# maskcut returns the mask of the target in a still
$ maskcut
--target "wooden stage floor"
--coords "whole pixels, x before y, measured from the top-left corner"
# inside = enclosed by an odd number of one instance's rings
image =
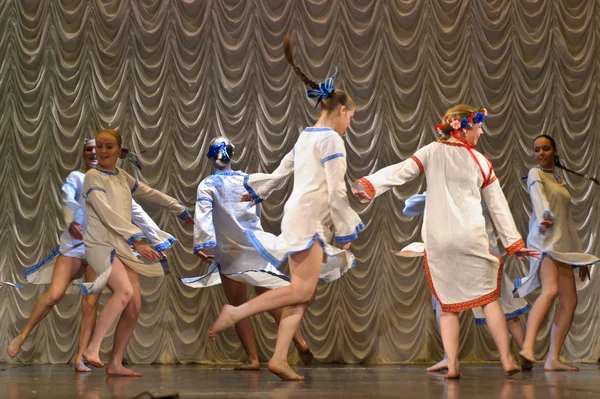
[[[464,377],[458,381],[445,381],[442,375],[425,372],[425,365],[379,366],[317,365],[297,368],[308,379],[304,382],[284,382],[264,369],[259,372],[239,372],[229,368],[199,365],[137,365],[132,368],[145,374],[140,378],[108,377],[103,370],[94,369],[92,373],[76,374],[70,365],[48,365],[0,364],[0,397],[11,399],[40,398],[132,398],[147,390],[156,397],[179,393],[181,398],[285,398],[397,398],[438,399],[498,398],[502,399],[585,398],[600,398],[600,366],[593,364],[584,364],[580,372],[564,373],[542,371],[543,364],[537,364],[533,372],[521,373],[505,379],[499,364],[487,364],[483,365],[463,364],[462,370]],[[151,398],[147,395],[139,398]]]

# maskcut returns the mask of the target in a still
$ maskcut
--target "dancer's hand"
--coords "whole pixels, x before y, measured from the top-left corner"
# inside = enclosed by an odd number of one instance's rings
[[[542,232],[546,231],[548,229],[553,225],[554,221],[554,220],[547,218],[549,219],[544,219],[544,220],[540,222],[540,228]]]
[[[202,261],[206,263],[212,263],[213,259],[214,259],[214,255],[209,255],[201,251],[197,251],[199,252],[196,252],[196,255],[201,258]]]
[[[364,202],[369,202],[372,200],[371,196],[364,191],[360,190],[353,190],[353,193],[361,202],[366,203]]]
[[[158,262],[160,259],[158,252],[149,246],[146,242],[142,240],[138,240],[133,243],[133,247],[136,251],[139,254],[146,259],[153,262]]]
[[[192,214],[188,214],[186,218],[183,222],[184,227],[189,227],[187,226],[193,225],[195,224],[194,219],[191,215]]]
[[[579,276],[581,281],[584,282],[585,282],[586,279],[590,279],[590,270],[588,265],[580,267],[579,268]]]
[[[243,202],[248,202],[252,203],[249,205],[253,206],[256,205],[255,201],[254,201],[249,193],[244,193],[241,198],[240,201]]]
[[[82,240],[83,238],[83,230],[80,224],[75,222],[72,222],[69,228],[69,232],[71,236],[77,240]]]
[[[538,259],[542,257],[538,250],[526,248],[523,248],[518,251],[514,254],[517,256],[522,260],[526,260],[526,257],[533,257]]]
[[[344,250],[349,250],[351,245],[351,243],[347,243],[343,245],[342,248]]]

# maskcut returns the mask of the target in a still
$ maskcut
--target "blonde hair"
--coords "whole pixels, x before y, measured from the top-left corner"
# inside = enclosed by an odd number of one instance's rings
[[[118,146],[121,148],[122,146],[122,138],[119,132],[113,129],[105,129],[101,131],[96,135],[96,136],[100,134],[108,134],[114,137],[117,141]]]
[[[466,104],[458,104],[448,109],[442,118],[450,120],[466,118],[470,117],[478,109]],[[452,136],[449,134],[443,134],[438,138],[438,142],[442,142],[447,140]]]

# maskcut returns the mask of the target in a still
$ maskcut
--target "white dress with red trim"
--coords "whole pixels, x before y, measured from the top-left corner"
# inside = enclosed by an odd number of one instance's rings
[[[24,276],[27,282],[33,284],[47,284],[51,283],[55,262],[59,255],[83,260],[84,264],[75,279],[80,279],[83,275],[83,269],[87,264],[83,240],[79,240],[72,237],[68,228],[61,236],[59,245],[38,263],[25,269]],[[63,202],[63,210],[66,223],[70,228],[72,223],[80,224],[84,234],[87,229],[87,215],[85,209],[85,199],[83,195],[83,191],[85,174],[80,171],[74,171],[69,174],[61,190],[61,195]],[[176,240],[171,236],[162,232],[141,206],[132,200],[132,221],[146,236],[154,247],[166,249]]]
[[[512,292],[514,286],[513,282],[507,274],[503,272],[501,291],[501,295],[498,301],[507,319],[519,316],[528,312],[532,306],[523,298],[514,298]],[[485,226],[489,241],[490,251],[492,254],[501,258],[506,257],[506,252],[498,246],[498,238],[488,211],[484,201],[482,204],[483,214],[485,221]],[[409,216],[418,216],[424,212],[425,206],[425,193],[414,195],[407,199],[402,213]],[[415,257],[424,253],[424,244],[416,242],[409,245],[396,253],[397,256],[406,257]],[[486,320],[483,311],[481,307],[472,308],[476,324],[486,324]],[[432,301],[434,309],[436,309],[436,301],[432,295]]]
[[[190,212],[175,199],[160,192],[135,179],[119,167],[113,172],[95,168],[86,172],[83,191],[86,202],[86,212],[88,216],[88,226],[84,239],[87,262],[98,276],[94,282],[77,284],[84,295],[99,293],[105,287],[112,270],[112,265],[115,254],[127,266],[139,274],[146,276],[161,276],[169,273],[167,259],[163,258],[160,262],[150,262],[135,253],[131,246],[136,240],[145,239],[150,243],[161,242],[153,247],[158,251],[164,251],[176,241],[173,237],[157,228],[151,231],[152,236],[148,237],[139,227],[132,223],[132,197],[160,206],[178,214],[181,219],[185,220]]]
[[[250,230],[245,231],[248,238],[260,255],[273,265],[279,267],[290,254],[308,249],[316,242],[320,244],[325,254],[320,275],[321,281],[328,282],[337,279],[355,265],[355,256],[349,251],[343,250],[330,244],[334,239],[339,246],[356,240],[359,231],[365,227],[359,217],[350,206],[347,194],[345,178],[346,170],[346,152],[343,140],[340,135],[330,128],[307,127],[299,136],[293,151],[286,155],[278,168],[271,174],[258,173],[247,176],[245,180],[245,186],[255,202],[259,203],[284,184],[288,177],[293,174],[294,180],[293,190],[284,208],[284,214],[281,227],[282,233],[278,236],[263,232]]]
[[[585,253],[580,240],[571,212],[571,196],[566,187],[564,177],[552,170],[545,170],[538,168],[533,168],[528,172],[527,184],[532,203],[532,211],[529,222],[529,233],[527,239],[528,247],[538,250],[542,255],[541,259],[530,259],[530,273],[525,277],[515,280],[515,288],[513,294],[522,298],[541,286],[538,270],[544,257],[548,257],[556,261],[570,265],[574,268],[587,265],[592,265],[600,262],[598,257]],[[553,225],[543,232],[539,224],[548,217],[554,220]]]
[[[429,287],[445,312],[457,312],[485,305],[499,299],[501,294],[502,260],[491,254],[481,203],[485,201],[503,244],[510,256],[525,246],[517,230],[506,200],[489,160],[470,146],[462,143],[445,141],[432,143],[420,149],[408,160],[385,168],[374,174],[358,180],[355,184],[373,199],[395,186],[401,185],[424,173],[427,181],[427,189],[422,236],[425,246],[425,269]]]
[[[245,173],[239,171],[223,172],[218,171],[203,180],[198,186],[194,220],[194,253],[202,252],[214,256],[214,262],[210,265],[207,273],[202,276],[179,279],[185,284],[192,287],[199,288],[220,284],[222,276],[248,284],[272,289],[288,285],[290,281],[289,277],[279,271],[257,252],[245,233],[245,230],[264,233],[260,219],[261,205],[252,206],[249,202],[240,202],[241,196],[247,192],[244,186]]]

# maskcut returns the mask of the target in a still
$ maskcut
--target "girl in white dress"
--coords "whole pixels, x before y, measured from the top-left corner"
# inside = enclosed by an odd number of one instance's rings
[[[19,353],[22,345],[33,329],[65,295],[70,282],[79,278],[83,273],[86,281],[92,281],[96,278],[93,270],[87,266],[82,238],[87,228],[87,217],[85,211],[85,201],[83,197],[84,173],[78,170],[70,173],[60,193],[64,203],[63,209],[65,220],[69,227],[61,236],[60,245],[41,261],[25,270],[24,275],[27,282],[33,284],[50,284],[49,290],[40,297],[33,308],[25,327],[10,343],[7,350],[9,357],[14,357]],[[87,346],[96,322],[97,308],[99,294],[82,296],[82,315],[78,350],[75,360],[75,371],[86,372],[92,371],[84,364],[82,353]],[[132,218],[134,223],[142,229],[148,237],[156,237],[152,232],[159,229],[152,220],[137,203],[132,202]],[[83,156],[85,164],[85,171],[97,166],[96,149],[95,139],[84,139],[84,145]],[[154,241],[153,245],[160,245],[159,241]]]
[[[141,376],[141,374],[125,368],[122,364],[122,358],[136,324],[141,308],[139,274],[150,276],[161,276],[169,273],[167,260],[164,251],[166,246],[151,247],[147,242],[148,237],[136,226],[131,221],[131,206],[132,196],[139,200],[145,200],[170,210],[189,223],[194,221],[185,207],[174,199],[151,188],[144,183],[137,180],[115,165],[123,152],[120,135],[116,130],[106,129],[96,135],[98,166],[89,170],[86,174],[84,184],[84,193],[88,218],[88,227],[84,237],[86,256],[88,262],[98,277],[91,283],[77,284],[85,295],[99,293],[106,285],[113,293],[101,311],[89,345],[83,353],[83,357],[91,364],[97,367],[104,367],[99,356],[100,346],[104,337],[117,318],[119,318],[115,333],[115,339],[110,361],[106,370],[108,374],[128,376]],[[173,240],[170,235],[159,230],[155,233],[170,245]]]
[[[527,313],[531,307],[527,301],[522,298],[514,298],[512,294],[513,282],[505,272],[503,274],[500,299],[499,297],[498,301],[504,313],[510,334],[519,348],[523,348],[524,336],[524,332],[521,325],[520,315]],[[485,203],[482,203],[483,214],[490,247],[490,252],[494,255],[503,258],[507,255],[498,245],[498,238]],[[403,214],[415,217],[420,215],[424,212],[426,193],[414,195],[407,199],[403,210]],[[398,256],[405,257],[415,257],[420,253],[424,253],[424,247],[422,243],[413,243],[395,254]],[[485,316],[481,307],[472,309],[476,324],[481,325],[486,323]],[[433,295],[432,297],[432,304],[435,313],[438,330],[441,331],[440,324],[441,307]],[[447,357],[444,352],[444,359],[431,367],[427,368],[427,371],[439,371],[447,369]],[[523,369],[531,369],[533,365],[525,364],[520,364]]]
[[[261,295],[269,290],[290,285],[290,278],[281,272],[259,255],[247,238],[245,230],[263,232],[260,220],[260,204],[255,207],[239,200],[246,191],[244,185],[245,173],[231,170],[231,162],[235,155],[233,145],[227,138],[219,137],[211,141],[207,156],[213,163],[214,173],[203,180],[198,186],[196,206],[194,216],[194,252],[204,261],[210,264],[208,273],[200,277],[180,279],[187,285],[198,288],[222,284],[228,303],[234,306],[239,306],[247,301],[246,285],[254,286],[257,295]],[[236,331],[248,356],[248,362],[236,370],[260,370],[252,323],[248,317],[235,324]],[[294,337],[294,343],[304,364],[311,364],[313,355],[298,329]],[[269,311],[278,324],[284,309],[274,309]]]
[[[482,210],[482,199],[486,204],[508,255],[536,255],[535,251],[526,248],[516,228],[505,198],[490,161],[474,149],[482,132],[481,125],[487,111],[464,105],[459,105],[448,110],[437,130],[442,134],[442,140],[428,145],[420,149],[408,160],[385,168],[374,174],[360,179],[354,185],[355,194],[365,202],[372,200],[395,186],[403,184],[424,173],[427,181],[427,191],[422,235],[425,246],[425,269],[428,283],[442,310],[440,318],[444,347],[448,357],[448,373],[445,378],[459,378],[458,346],[459,330],[458,312],[482,306],[490,330],[499,350],[504,370],[508,374],[519,372],[521,368],[514,363],[509,348],[510,343],[505,318],[501,308],[497,301],[501,294],[502,260],[490,253],[489,242]]]
[[[278,169],[272,175],[258,174],[246,176],[245,185],[253,201],[258,204],[282,184],[281,175],[287,175],[288,165],[293,164],[294,187],[285,207],[280,236],[276,237],[259,231],[246,230],[248,239],[266,260],[277,267],[288,258],[291,276],[291,285],[269,291],[237,307],[225,305],[209,332],[209,337],[214,339],[218,333],[244,319],[261,312],[285,307],[279,326],[275,352],[269,363],[269,370],[285,380],[304,380],[292,370],[287,359],[288,349],[305,311],[314,298],[319,278],[330,281],[338,278],[355,264],[354,256],[348,251],[351,242],[357,238],[357,232],[364,227],[357,214],[351,208],[347,197],[345,178],[346,168],[345,147],[341,137],[349,125],[355,109],[354,104],[348,94],[333,87],[333,77],[318,85],[301,72],[293,62],[291,41],[286,37],[284,44],[286,57],[296,72],[310,89],[307,94],[318,98],[317,105],[321,104],[321,115],[314,127],[308,127],[300,134],[293,151],[287,154]],[[334,238],[332,224],[335,229],[335,240],[343,249],[336,248],[328,243]]]
[[[533,208],[529,223],[528,246],[537,249],[542,255],[541,259],[531,259],[529,276],[515,280],[514,295],[522,298],[541,286],[541,293],[534,303],[528,319],[524,346],[521,352],[522,362],[534,363],[534,344],[541,325],[553,302],[558,296],[559,306],[554,318],[550,340],[550,349],[543,369],[550,371],[576,371],[580,369],[560,362],[560,352],[571,325],[577,304],[577,294],[573,269],[578,268],[580,280],[584,281],[589,275],[588,265],[598,263],[600,259],[584,252],[571,212],[571,196],[567,189],[565,180],[557,168],[563,169],[581,176],[577,173],[567,169],[560,163],[554,139],[546,135],[539,135],[533,143],[535,157],[539,165],[528,172],[527,185]]]

